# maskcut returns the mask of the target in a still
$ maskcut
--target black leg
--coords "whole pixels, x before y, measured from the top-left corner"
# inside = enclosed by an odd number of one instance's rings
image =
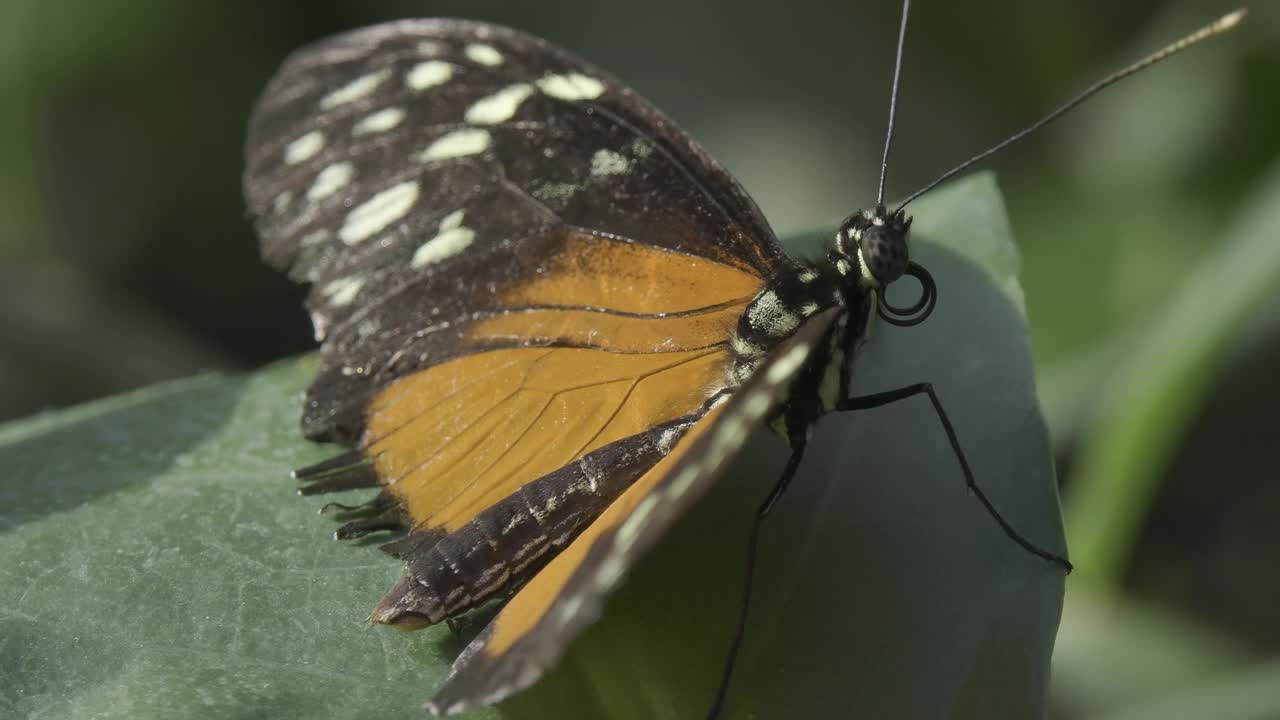
[[[951,448],[961,467],[967,487],[977,498],[989,514],[1009,538],[1031,554],[1061,566],[1069,574],[1073,568],[1072,564],[1063,557],[1040,548],[1026,539],[1003,518],[977,483],[950,421],[931,383],[918,383],[893,390],[863,396],[846,398],[837,404],[837,411],[847,411],[869,409],[893,403],[921,394],[927,395],[944,430]]]
[[[792,452],[782,473],[769,494],[759,507],[753,520],[749,535],[746,567],[737,624],[715,698],[707,715],[708,720],[716,720],[724,707],[736,662],[745,634],[749,611],[759,539],[764,519],[787,489],[800,464],[807,441],[808,428],[788,428]]]

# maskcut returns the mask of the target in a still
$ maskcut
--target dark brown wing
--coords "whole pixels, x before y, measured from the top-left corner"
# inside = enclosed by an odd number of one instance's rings
[[[547,302],[559,305],[589,304],[599,297],[512,296],[507,292],[552,271],[586,239],[602,244],[637,244],[714,261],[763,279],[785,258],[768,225],[742,188],[692,140],[644,100],[612,77],[544,41],[504,28],[464,20],[399,21],[338,36],[295,52],[269,84],[251,121],[245,189],[268,262],[313,285],[308,303],[322,347],[323,367],[309,394],[303,424],[309,437],[351,442],[363,431],[363,409],[373,395],[396,378],[479,349],[466,331],[478,318]],[[596,257],[583,273],[635,272],[637,285],[651,280],[635,262],[612,254]],[[479,347],[515,347],[538,342],[517,337],[487,341]]]

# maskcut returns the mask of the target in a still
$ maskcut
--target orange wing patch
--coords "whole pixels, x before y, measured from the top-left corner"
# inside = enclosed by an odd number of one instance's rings
[[[764,365],[723,401],[689,420],[692,425],[665,456],[631,482],[603,511],[519,590],[485,630],[466,648],[428,708],[438,714],[450,714],[474,705],[495,703],[535,682],[563,653],[568,643],[599,616],[605,596],[617,586],[636,559],[654,544],[680,513],[703,494],[726,464],[748,440],[752,428],[758,426],[780,402],[799,373],[809,368],[808,361],[842,310],[835,307],[812,317],[767,357]]]
[[[674,450],[638,479],[568,546],[553,559],[521,589],[493,620],[491,634],[482,651],[489,655],[502,655],[517,641],[526,635],[544,617],[571,577],[582,565],[587,553],[603,534],[620,526],[668,475],[671,469],[716,420],[726,405],[722,403],[709,411],[684,435]]]
[[[477,513],[531,481],[557,469],[606,444],[697,411],[710,389],[722,386],[728,354],[724,345],[708,349],[678,353],[624,354],[582,348],[527,348],[495,351],[464,357],[417,373],[392,385],[375,400],[369,418],[370,439],[367,449],[379,477],[402,502],[416,527],[454,531],[466,525]]]
[[[750,296],[738,302],[675,316],[653,317],[640,317],[583,310],[541,309],[499,315],[479,323],[469,332],[469,338],[479,341],[499,341],[517,339],[531,339],[541,342],[606,347],[615,352],[638,353],[655,353],[704,348],[725,342],[743,312]]]
[[[593,307],[638,314],[678,313],[738,301],[746,302],[761,289],[763,282],[759,276],[718,262],[654,246],[640,244],[578,230],[569,230],[566,244],[554,260],[550,271],[504,294],[502,299],[511,306],[532,305]]]
[[[503,304],[527,308],[493,315],[470,326],[466,337],[477,347],[511,344],[544,346],[497,349],[456,358],[402,378],[375,397],[368,410],[365,449],[381,482],[399,499],[416,528],[452,532],[463,528],[479,513],[529,483],[605,445],[698,411],[710,393],[724,386],[730,336],[747,303],[762,286],[762,278],[716,262],[669,250],[571,230],[567,246],[547,271],[502,296]]]

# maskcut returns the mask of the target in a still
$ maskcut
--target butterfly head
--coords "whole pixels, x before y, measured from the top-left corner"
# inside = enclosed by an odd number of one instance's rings
[[[857,289],[865,293],[875,291],[877,299],[877,311],[880,317],[894,325],[907,326],[921,323],[932,311],[937,295],[936,285],[931,275],[920,265],[911,261],[908,247],[912,218],[907,216],[902,208],[890,212],[881,204],[872,209],[856,212],[843,222],[836,237],[835,254],[837,270],[857,284]],[[917,302],[909,307],[894,306],[887,301],[883,289],[905,275],[915,277],[921,285],[921,294]]]
[[[901,210],[891,213],[882,205],[877,205],[874,209],[858,211],[843,222],[837,237],[836,250],[846,257],[851,266],[859,269],[859,282],[871,288],[879,289],[894,282],[909,270],[910,262],[908,244],[912,219]]]

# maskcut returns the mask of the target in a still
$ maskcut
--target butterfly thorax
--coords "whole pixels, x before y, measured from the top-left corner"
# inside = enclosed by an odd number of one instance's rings
[[[746,307],[731,339],[733,358],[729,372],[729,385],[736,386],[745,381],[774,347],[793,334],[810,317],[828,308],[839,307],[856,320],[840,322],[833,332],[841,337],[828,338],[831,352],[814,355],[836,364],[850,361],[845,355],[864,334],[876,294],[903,274],[909,265],[907,245],[911,222],[900,210],[890,213],[881,205],[873,209],[858,211],[843,222],[826,256],[820,260],[795,262],[779,269]]]

